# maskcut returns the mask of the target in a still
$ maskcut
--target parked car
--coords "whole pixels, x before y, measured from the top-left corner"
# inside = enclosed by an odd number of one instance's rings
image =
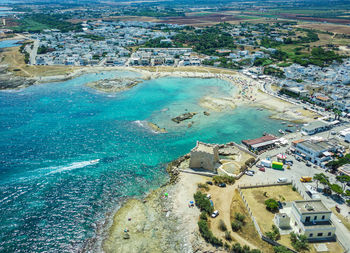
[[[293,161],[291,160],[287,160],[286,159],[285,164],[289,164],[293,165]]]
[[[249,176],[253,176],[255,174],[250,171],[246,171],[245,174]]]
[[[207,181],[206,184],[213,185],[213,182],[211,181]]]
[[[311,167],[311,165],[308,161],[306,164],[307,167]]]
[[[260,167],[262,168],[259,168],[259,171],[265,172],[265,168],[264,167]]]
[[[225,183],[221,183],[217,186],[222,187],[226,187],[226,184]]]
[[[209,199],[211,199],[211,195],[209,194],[208,193],[206,197]]]
[[[281,202],[282,201],[277,201],[278,205],[278,208],[281,209],[283,208],[283,206]]]
[[[278,178],[277,181],[277,183],[286,183],[287,182],[287,178]]]
[[[216,210],[212,213],[211,217],[214,218],[218,216],[219,214],[219,212],[220,211]]]
[[[302,159],[298,156],[296,156],[296,160],[300,162],[301,160]]]

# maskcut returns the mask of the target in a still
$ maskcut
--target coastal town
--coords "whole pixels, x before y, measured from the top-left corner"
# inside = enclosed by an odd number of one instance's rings
[[[277,253],[294,252],[348,252],[350,248],[350,60],[349,35],[311,28],[292,19],[286,19],[265,17],[264,22],[237,21],[222,18],[210,25],[197,25],[173,21],[187,11],[192,15],[205,15],[205,11],[183,7],[174,9],[145,7],[148,13],[165,14],[150,19],[127,16],[140,12],[137,8],[124,6],[119,9],[84,11],[72,8],[63,11],[55,7],[41,13],[49,26],[31,30],[25,29],[35,18],[18,9],[2,18],[0,46],[10,38],[14,43],[0,48],[2,90],[18,89],[19,96],[27,96],[40,102],[26,113],[40,112],[52,101],[69,101],[56,108],[80,107],[71,88],[84,91],[80,95],[83,111],[69,111],[66,118],[73,122],[75,118],[86,117],[111,120],[98,122],[105,127],[99,132],[86,122],[69,125],[69,132],[87,131],[74,145],[84,150],[84,157],[94,154],[94,158],[84,163],[92,171],[74,172],[82,168],[77,161],[66,167],[60,165],[48,167],[39,171],[57,170],[57,179],[66,173],[84,177],[93,186],[96,179],[90,175],[102,163],[107,174],[97,174],[99,179],[118,177],[110,186],[94,185],[102,191],[85,201],[96,209],[103,202],[92,202],[106,192],[112,192],[106,199],[116,210],[97,215],[104,225],[90,226],[101,238],[91,237],[78,250],[93,252],[226,252],[248,253],[271,252]],[[265,117],[279,128],[270,130],[258,121],[252,138],[226,129],[216,122],[209,122],[218,128],[207,140],[214,140],[217,133],[225,136],[227,143],[217,143],[201,140],[200,134],[194,144],[192,139],[185,145],[177,138],[187,138],[206,126],[207,121],[223,120],[230,124],[229,117],[236,117],[234,112],[247,109],[251,112],[266,113]],[[193,101],[182,107],[183,100],[175,100],[168,104],[160,100],[147,100],[146,96],[158,99],[156,92],[163,89],[162,80],[169,81],[176,77],[176,85],[181,86],[180,77],[189,82],[196,80],[208,81],[199,97],[193,96]],[[100,142],[116,145],[116,135],[128,150],[123,154],[94,150],[91,142],[85,143],[85,137],[102,135],[104,130],[112,135]],[[170,161],[172,145],[186,146],[177,159]],[[106,113],[98,117],[99,109],[86,106],[95,102],[107,105]],[[144,93],[145,97],[137,97],[137,92],[152,85],[153,90]],[[123,171],[114,170],[124,158],[127,164]],[[57,121],[43,124],[44,127],[64,124]],[[165,138],[172,138],[173,143],[162,146]],[[180,96],[179,91],[170,90],[169,96]],[[152,155],[161,156],[163,160],[151,161]],[[149,178],[141,173],[147,170],[154,174]],[[150,109],[152,104],[162,104],[162,108]],[[11,98],[12,92],[4,92],[4,99]],[[131,188],[138,183],[143,185],[142,190]],[[162,180],[153,175],[162,170]],[[121,185],[126,194],[115,191]],[[30,86],[29,95],[20,93]],[[4,85],[8,80],[12,81],[18,85]],[[4,124],[8,131],[17,127]],[[184,100],[192,100],[191,94],[186,94]],[[37,89],[44,94],[37,99]],[[137,101],[123,100],[135,96]],[[52,136],[64,131],[60,127]],[[134,142],[126,143],[130,134]],[[115,108],[111,101],[121,102]],[[147,188],[153,181],[158,186]],[[142,150],[134,149],[131,145],[138,145]],[[78,86],[75,79],[84,80]],[[153,153],[152,147],[163,154]],[[0,251],[7,247],[0,243]],[[49,178],[53,171],[43,176]],[[259,15],[266,12],[260,8]],[[49,98],[50,91],[56,94]],[[136,109],[128,115],[130,108]],[[101,153],[109,156],[100,158]]]

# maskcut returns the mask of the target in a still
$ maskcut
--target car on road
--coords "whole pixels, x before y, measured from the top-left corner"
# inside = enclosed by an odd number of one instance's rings
[[[260,167],[262,168],[259,168],[259,171],[265,172],[265,168],[264,167]]]
[[[335,131],[331,131],[332,136],[333,135],[336,135],[336,132]]]
[[[222,187],[226,187],[226,184],[225,183],[221,183],[217,186]]]
[[[211,217],[214,218],[218,216],[219,214],[219,212],[220,211],[216,210],[212,213]]]
[[[296,156],[296,160],[300,162],[302,159],[298,156]]]
[[[306,164],[307,167],[311,167],[311,165],[308,161]]]
[[[286,183],[287,182],[287,178],[278,178],[277,181],[277,183]]]

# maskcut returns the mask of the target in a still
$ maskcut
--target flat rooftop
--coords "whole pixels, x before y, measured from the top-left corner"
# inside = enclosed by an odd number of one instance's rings
[[[294,201],[294,203],[299,212],[304,213],[314,213],[331,212],[323,203],[321,200],[301,200],[299,201]]]
[[[203,152],[211,154],[214,154],[214,147],[217,145],[213,144],[209,144],[201,142],[197,142],[196,148],[195,146],[192,150],[192,151]]]
[[[242,143],[244,143],[246,145],[255,145],[263,143],[268,142],[268,143],[272,141],[277,140],[277,138],[275,136],[271,135],[267,135],[260,137],[261,138],[253,139],[243,140]]]
[[[302,146],[310,150],[312,150],[316,152],[322,152],[331,148],[333,146],[326,141],[312,141],[308,140],[306,141],[300,142],[296,145],[298,146]]]
[[[309,131],[322,127],[328,126],[329,124],[325,122],[318,120],[313,122],[312,122],[307,125],[302,127],[302,129],[308,130]]]

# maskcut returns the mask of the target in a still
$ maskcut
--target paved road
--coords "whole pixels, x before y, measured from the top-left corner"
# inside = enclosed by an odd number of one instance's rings
[[[33,49],[31,49],[31,46],[27,46],[27,51],[29,54],[30,55],[29,62],[30,65],[35,65],[36,63],[36,58],[39,45],[39,41],[38,40],[34,40],[33,47]]]

